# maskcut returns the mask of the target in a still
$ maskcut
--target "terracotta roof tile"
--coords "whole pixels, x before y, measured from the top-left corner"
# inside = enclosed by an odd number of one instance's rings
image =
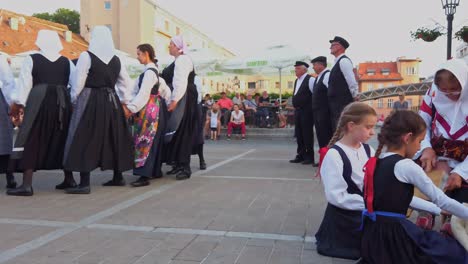
[[[403,80],[402,76],[398,71],[397,62],[366,62],[359,64],[357,73],[358,81],[367,81],[398,80]],[[385,71],[388,74],[384,74]]]
[[[64,25],[33,17],[19,14],[6,10],[0,8],[0,51],[4,52],[10,55],[12,55],[38,49],[35,43],[38,31],[43,29],[54,30],[59,34],[62,44],[64,48],[61,53],[64,56],[71,59],[77,58],[82,52],[87,50],[89,44],[80,35],[72,33],[72,42],[66,42],[64,38],[64,32],[68,31],[68,27]],[[12,17],[24,17],[26,22],[24,25],[18,22],[18,30],[12,30],[9,24],[9,19]]]

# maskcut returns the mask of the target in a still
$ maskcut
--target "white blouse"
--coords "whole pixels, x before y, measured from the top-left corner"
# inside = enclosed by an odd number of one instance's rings
[[[186,92],[188,83],[188,77],[190,73],[194,70],[194,66],[190,57],[186,55],[180,55],[175,61],[175,65],[173,81],[172,83],[173,87],[171,101],[177,102],[183,97]]]
[[[431,180],[426,174],[423,169],[410,159],[404,159],[396,163],[394,170],[394,173],[397,179],[401,182],[411,184],[417,188],[432,201],[436,205],[431,205],[428,207],[418,208],[422,204],[411,204],[409,207],[430,211],[432,207],[434,211],[440,211],[440,209],[435,209],[436,206],[466,220],[468,217],[468,208],[455,200],[448,197],[444,194],[442,190],[435,186]],[[381,155],[381,158],[387,157],[396,154],[389,152]]]
[[[150,63],[145,66],[145,70],[142,81],[141,86],[142,87],[138,87],[139,79],[136,80],[134,86],[134,91],[135,95],[131,101],[131,102],[127,104],[127,108],[133,113],[139,112],[147,103],[150,97],[153,86],[158,83],[158,76],[152,70],[148,70],[149,68],[158,69],[154,63]],[[168,87],[163,78],[159,78],[160,85],[159,90],[160,96],[166,100],[166,104],[170,100],[171,94],[170,88]]]
[[[72,76],[71,99],[74,103],[84,88],[91,65],[91,58],[88,52],[83,52],[80,56],[77,63],[75,72]],[[131,101],[133,90],[132,92],[131,80],[127,72],[125,65],[121,64],[120,72],[115,86],[117,95],[122,103],[127,104]]]
[[[33,66],[33,61],[31,56],[27,56],[23,62],[20,72],[16,89],[11,98],[14,103],[25,106],[28,97],[31,90],[33,86],[33,78],[32,74]],[[69,60],[70,67],[69,84],[70,85],[75,68],[74,64]],[[39,52],[41,54],[45,56],[48,60],[53,62],[60,58],[55,56],[53,57],[47,56]]]
[[[12,98],[14,97],[15,87],[15,82],[13,74],[9,64],[8,63],[6,56],[0,55],[0,88],[6,100],[9,105],[12,103]]]

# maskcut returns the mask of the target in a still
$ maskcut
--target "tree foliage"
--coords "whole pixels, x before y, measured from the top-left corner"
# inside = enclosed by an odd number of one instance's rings
[[[36,13],[32,15],[34,17],[62,24],[67,25],[70,30],[75,33],[79,34],[80,32],[80,15],[77,11],[64,8],[59,8],[53,13],[52,14],[47,12],[43,13]]]

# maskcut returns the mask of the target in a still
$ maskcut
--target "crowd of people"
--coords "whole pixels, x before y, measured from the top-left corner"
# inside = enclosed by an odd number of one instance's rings
[[[187,53],[187,46],[181,36],[173,36],[168,48],[175,61],[159,74],[153,46],[144,43],[136,47],[137,59],[146,67],[134,84],[130,78],[125,67],[116,55],[110,30],[104,26],[96,26],[92,31],[88,50],[82,53],[74,63],[59,54],[63,48],[58,35],[55,31],[43,30],[39,31],[36,44],[40,51],[25,58],[17,83],[13,78],[6,57],[0,57],[0,166],[0,173],[7,173],[7,194],[17,196],[33,196],[33,173],[38,170],[64,170],[64,181],[55,187],[71,194],[90,194],[90,174],[94,169],[113,170],[113,178],[103,186],[122,186],[126,185],[122,172],[132,170],[137,179],[130,184],[136,187],[148,185],[151,179],[162,177],[162,163],[170,164],[173,169],[166,174],[175,174],[177,180],[189,179],[191,175],[190,160],[192,154],[199,154],[201,170],[206,168],[203,152],[204,139],[203,135],[204,123],[201,99],[201,87],[192,62]],[[14,172],[23,172],[23,182],[18,186],[13,176]],[[73,172],[80,172],[79,185],[74,181]]]

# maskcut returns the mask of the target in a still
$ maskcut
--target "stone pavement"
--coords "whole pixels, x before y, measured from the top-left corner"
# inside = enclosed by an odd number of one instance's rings
[[[100,187],[101,183],[113,177],[110,172],[93,172],[92,177],[92,195],[67,195],[55,190],[54,186],[62,180],[61,171],[38,172],[34,178],[35,195],[31,198],[5,196],[5,180],[2,174],[0,182],[0,263],[21,264],[41,263],[54,264],[76,263],[195,264],[229,263],[233,264],[354,263],[350,261],[323,257],[316,253],[314,235],[320,223],[326,204],[321,183],[314,177],[315,171],[313,167],[288,162],[295,154],[296,143],[290,138],[279,138],[271,140],[232,140],[208,141],[204,148],[209,169],[198,172],[198,158],[194,155],[192,161],[193,177],[186,181],[178,181],[168,176],[155,181],[149,186],[140,188],[124,187]],[[133,177],[126,173],[127,182],[133,181]]]

